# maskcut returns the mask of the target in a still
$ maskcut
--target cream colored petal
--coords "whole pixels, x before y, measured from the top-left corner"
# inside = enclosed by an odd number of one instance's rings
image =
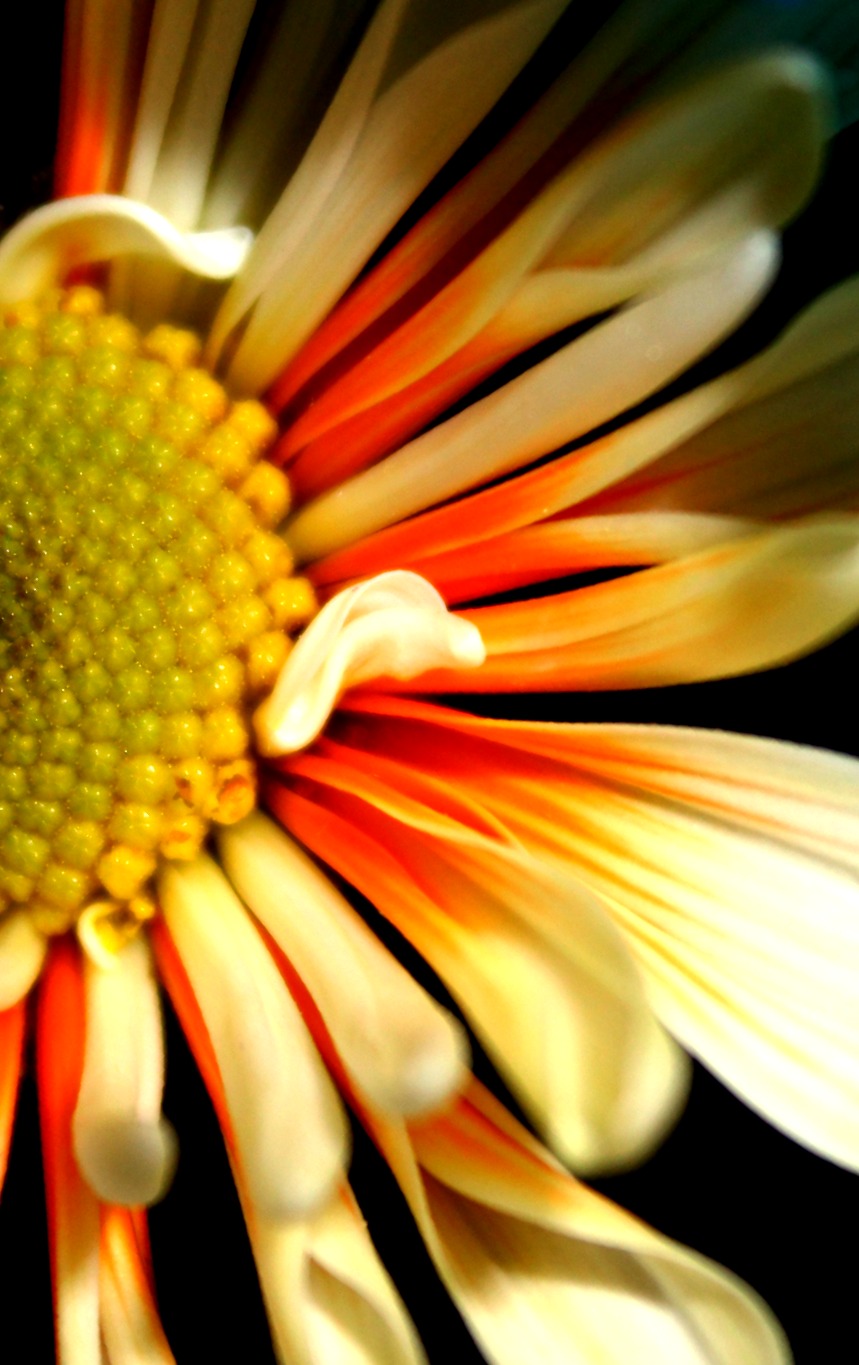
[[[346,824],[326,814],[297,822],[293,805],[274,805],[304,844],[348,878],[414,944],[443,979],[492,1058],[548,1139],[580,1170],[613,1168],[643,1158],[673,1121],[685,1096],[687,1073],[684,1057],[654,1022],[630,954],[603,907],[582,882],[560,866],[449,821],[448,837],[424,835],[420,818],[392,787],[364,781],[356,771],[326,770],[322,761],[302,760],[295,773],[362,796]]]
[[[250,1216],[249,1231],[278,1353],[283,1365],[330,1365],[331,1360],[346,1365],[422,1365],[425,1359],[410,1320],[376,1253],[350,1190],[344,1184],[333,1198],[307,1225],[278,1223]]]
[[[520,466],[618,414],[670,380],[732,328],[748,313],[772,278],[778,253],[773,237],[764,232],[725,252],[719,261],[623,311],[485,399],[419,437],[397,453],[305,507],[291,523],[290,543],[302,559],[313,559],[475,485]]]
[[[5,913],[0,921],[0,1010],[8,1009],[26,996],[38,977],[44,961],[47,947],[46,937],[36,929],[30,916],[24,911]]]
[[[775,1321],[751,1290],[719,1267],[658,1235],[555,1167],[550,1158],[476,1083],[451,1117],[405,1132],[372,1122],[373,1133],[394,1168],[441,1275],[492,1365],[517,1365],[526,1358],[550,1365],[590,1365],[597,1360],[623,1365],[634,1359],[658,1360],[666,1365],[787,1365],[791,1356]]]
[[[473,610],[465,615],[478,626],[487,648],[487,663],[472,675],[427,675],[423,690],[445,686],[450,690],[521,690],[525,688],[633,688],[737,675],[783,663],[828,641],[859,617],[859,518],[832,516],[778,527],[621,579],[553,597]]]
[[[412,678],[432,668],[472,669],[482,663],[485,656],[478,630],[448,613],[443,600],[431,585],[413,573],[394,571],[342,591],[319,612],[291,651],[272,692],[255,713],[254,722],[260,751],[268,757],[303,749],[321,732],[340,695],[350,687],[380,677]]]
[[[11,229],[0,244],[0,305],[34,296],[59,283],[76,266],[132,255],[150,257],[175,264],[181,270],[210,279],[225,279],[239,271],[250,244],[250,234],[242,228],[206,233],[182,233],[158,212],[144,205],[115,195],[89,195],[51,203],[29,214]]]
[[[386,1111],[408,1115],[439,1108],[464,1082],[469,1048],[459,1024],[431,999],[379,942],[321,872],[279,828],[258,813],[222,833],[219,844],[223,864],[236,889],[279,944],[313,997],[351,1080],[372,1104]]]
[[[815,302],[769,350],[734,374],[735,402],[733,409],[650,466],[645,475],[617,488],[610,505],[627,510],[664,507],[733,512],[748,516],[783,517],[859,501],[859,437],[859,280],[852,278]]]
[[[100,1323],[106,1350],[107,1365],[175,1365],[175,1359],[163,1332],[132,1219],[124,1210],[102,1210],[102,1223],[99,1292]]]
[[[298,1219],[326,1202],[346,1161],[347,1137],[345,1118],[333,1087],[297,1009],[249,917],[213,861],[201,856],[191,866],[167,866],[158,883],[166,922],[196,996],[215,1050],[251,1202],[265,1215]]]
[[[477,798],[511,835],[542,856],[558,858],[604,899],[640,959],[655,1007],[668,1027],[749,1102],[794,1136],[848,1166],[859,1164],[859,1005],[855,985],[859,971],[859,762],[773,741],[660,727],[524,725],[486,722],[428,709],[425,719],[450,728],[449,738],[424,728],[419,751],[402,727],[390,737],[406,763],[427,760]]]
[[[101,1200],[127,1205],[149,1204],[164,1194],[175,1164],[175,1136],[161,1115],[164,1068],[162,1019],[147,940],[140,934],[117,955],[111,968],[85,960],[86,1012],[86,1041],[83,1072],[73,1123],[74,1152],[83,1175]]]
[[[486,6],[468,0],[454,12],[416,0],[387,0],[378,11],[341,90],[260,239],[260,248],[241,284],[229,295],[213,332],[216,350],[252,305],[256,305],[231,366],[230,377],[235,386],[257,392],[268,385],[342,293],[394,223],[494,103],[563,10],[562,0],[523,0]]]
[[[344,420],[420,380],[481,334],[482,345],[500,350],[499,360],[592,313],[616,306],[641,292],[651,293],[759,229],[773,227],[798,208],[815,182],[825,136],[821,73],[811,59],[791,52],[754,59],[718,74],[659,106],[633,116],[552,181],[490,245],[417,311],[338,377],[301,417],[293,440],[304,444]],[[528,273],[543,264],[550,275],[543,287]]]

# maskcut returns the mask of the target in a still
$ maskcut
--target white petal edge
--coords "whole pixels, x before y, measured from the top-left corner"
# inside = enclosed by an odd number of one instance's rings
[[[341,591],[320,611],[293,648],[269,698],[255,711],[254,722],[260,752],[269,757],[295,752],[306,747],[319,735],[341,695],[349,688],[384,676],[411,679],[433,668],[475,668],[484,662],[485,652],[478,629],[448,612],[442,596],[423,578],[409,571],[393,570]]]
[[[152,1203],[165,1192],[175,1165],[176,1145],[172,1129],[161,1116],[164,1064],[162,1020],[148,941],[140,934],[117,954],[113,967],[100,966],[85,956],[86,1038],[82,1079],[72,1126],[74,1153],[82,1174],[96,1194],[105,1201],[130,1206]]]
[[[248,228],[236,227],[201,233],[183,233],[153,208],[122,196],[102,194],[67,198],[41,207],[18,222],[7,234],[0,245],[0,306],[6,306],[40,293],[61,282],[68,272],[79,265],[133,255],[169,262],[194,275],[215,280],[229,280],[241,269],[254,237]]]
[[[167,927],[182,961],[206,1024],[220,1071],[237,1148],[252,1204],[266,1217],[301,1219],[317,1209],[330,1197],[348,1157],[348,1128],[339,1099],[297,1008],[247,912],[214,862],[204,855],[187,867],[167,866],[159,879],[159,893]]]
[[[349,1075],[372,1104],[384,1111],[410,1116],[439,1108],[467,1079],[468,1043],[456,1020],[437,1004],[371,933],[322,872],[273,822],[255,813],[239,824],[224,830],[218,842],[223,864],[236,889],[282,948],[312,994]]]
[[[38,931],[25,909],[2,917],[0,921],[0,1010],[8,1009],[26,996],[38,977],[45,958],[47,943],[45,936]]]

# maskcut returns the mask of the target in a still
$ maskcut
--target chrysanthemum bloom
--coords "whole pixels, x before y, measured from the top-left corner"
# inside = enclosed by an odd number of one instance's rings
[[[738,674],[790,659],[835,634],[859,615],[856,431],[859,285],[851,282],[813,305],[760,357],[670,402],[635,411],[748,316],[777,271],[779,230],[813,186],[829,117],[824,83],[813,60],[791,49],[759,54],[682,83],[641,98],[647,18],[624,10],[517,120],[498,114],[480,162],[469,156],[401,222],[553,28],[562,2],[359,5],[274,5],[75,5],[69,15],[57,202],[21,221],[0,246],[0,601],[3,707],[0,765],[0,1099],[7,1143],[31,987],[60,1360],[172,1360],[153,1305],[144,1208],[166,1189],[175,1143],[162,1114],[161,982],[181,1019],[222,1125],[282,1360],[419,1361],[421,1348],[349,1191],[346,1102],[390,1164],[441,1274],[489,1360],[778,1363],[788,1350],[766,1309],[729,1274],[662,1238],[584,1187],[470,1076],[465,1032],[375,938],[324,869],[362,892],[433,967],[546,1143],[579,1175],[630,1165],[652,1150],[683,1104],[687,1047],[786,1132],[847,1166],[859,1155],[857,767],[820,751],[685,729],[482,720],[415,694],[643,687]],[[559,578],[594,569],[634,570],[555,592]]]

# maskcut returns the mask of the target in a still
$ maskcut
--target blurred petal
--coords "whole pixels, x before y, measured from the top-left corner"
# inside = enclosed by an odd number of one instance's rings
[[[0,1011],[0,1191],[5,1177],[15,1114],[22,1063],[25,1025],[25,1010],[22,1003]]]
[[[250,1233],[276,1340],[285,1365],[325,1365],[334,1360],[343,1365],[420,1365],[425,1359],[411,1323],[390,1280],[379,1261],[351,1192],[344,1184],[338,1194],[306,1227],[296,1228],[259,1220],[251,1222]]]
[[[457,1022],[434,1002],[387,951],[313,863],[278,828],[259,814],[224,832],[218,843],[224,868],[241,896],[264,924],[294,966],[320,1012],[347,1071],[371,1103],[385,1111],[409,1115],[440,1107],[464,1080],[469,1047]]]
[[[112,966],[106,967],[87,959],[85,963],[86,1039],[82,1079],[73,1121],[74,1152],[84,1177],[102,1200],[125,1205],[151,1204],[164,1193],[175,1166],[175,1136],[160,1113],[164,1075],[163,1032],[160,1006],[147,940],[140,934],[118,953]]]
[[[169,866],[161,873],[159,888],[166,923],[197,999],[215,1053],[251,1201],[264,1215],[299,1218],[326,1202],[346,1159],[347,1139],[345,1120],[337,1096],[298,1012],[251,921],[215,864],[204,855],[187,867]]]
[[[142,1215],[126,1209],[108,1208],[103,1210],[101,1226],[100,1305],[101,1324],[110,1365],[174,1365],[174,1359],[161,1325],[153,1295],[146,1228]]]
[[[302,509],[289,526],[290,544],[301,559],[314,559],[474,485],[514,469],[614,417],[666,383],[735,326],[749,312],[771,280],[777,258],[777,246],[769,232],[761,232],[725,251],[705,269],[675,282],[601,324],[489,396],[421,436],[395,454]]]
[[[253,715],[260,752],[269,757],[305,748],[321,731],[342,693],[354,685],[388,675],[406,680],[436,667],[475,668],[486,656],[477,629],[447,612],[443,599],[428,583],[412,573],[394,571],[343,591],[317,614],[291,651],[271,694]]]
[[[676,1114],[685,1092],[686,1072],[682,1057],[652,1020],[633,962],[605,912],[584,886],[558,867],[449,821],[446,838],[440,823],[433,837],[420,828],[433,814],[358,771],[310,757],[291,761],[290,769],[298,776],[360,793],[360,802],[321,788],[313,802],[273,785],[267,798],[280,819],[314,852],[352,882],[421,951],[449,987],[499,1069],[516,1088],[536,1121],[579,1170],[629,1164],[651,1148]]]
[[[597,1359],[622,1365],[643,1355],[671,1365],[788,1365],[789,1352],[776,1322],[750,1289],[721,1268],[653,1232],[564,1173],[486,1091],[475,1083],[451,1115],[406,1130],[369,1118],[368,1126],[394,1169],[440,1273],[492,1365],[518,1365],[524,1359],[538,1359],[546,1365],[588,1365]]]

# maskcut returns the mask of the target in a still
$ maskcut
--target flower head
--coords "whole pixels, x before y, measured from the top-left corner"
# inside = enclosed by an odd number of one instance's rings
[[[489,1360],[786,1361],[781,1331],[746,1286],[623,1214],[577,1180],[648,1156],[684,1104],[690,1050],[786,1132],[847,1166],[858,1162],[856,768],[848,759],[773,742],[681,728],[489,720],[417,695],[627,689],[741,674],[797,657],[859,617],[855,380],[859,333],[855,280],[814,303],[761,354],[671,399],[656,396],[751,314],[779,268],[779,231],[811,193],[831,113],[815,60],[791,47],[742,56],[670,85],[649,39],[658,16],[624,5],[579,58],[512,104],[504,95],[561,16],[561,0],[434,7],[417,0],[341,7],[164,4],[69,12],[56,201],[23,218],[0,243],[0,691],[0,1137],[8,1144],[31,987],[60,1361],[172,1359],[154,1304],[144,1209],[170,1184],[177,1143],[163,1112],[162,987],[172,1001],[219,1117],[281,1360],[421,1361],[421,1346],[348,1187],[351,1111],[391,1168],[440,1275]],[[400,963],[342,891],[364,895],[444,983],[447,1006]],[[471,1076],[468,1035],[459,1011],[555,1157]],[[651,61],[654,90],[643,98],[637,52]]]

